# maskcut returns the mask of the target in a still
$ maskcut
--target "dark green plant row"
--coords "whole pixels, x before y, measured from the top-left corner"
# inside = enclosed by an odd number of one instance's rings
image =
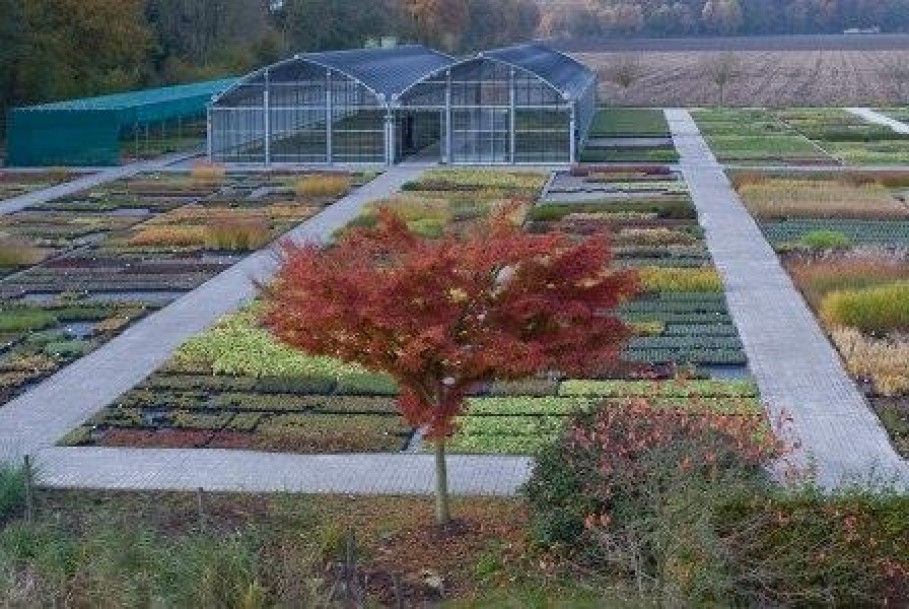
[[[806,235],[816,231],[831,231],[843,234],[854,244],[909,246],[909,221],[848,220],[828,219],[794,219],[782,221],[762,223],[762,229],[769,240],[775,245],[796,244]]]

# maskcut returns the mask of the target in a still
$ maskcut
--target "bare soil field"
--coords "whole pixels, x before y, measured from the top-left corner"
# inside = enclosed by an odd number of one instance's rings
[[[606,104],[637,106],[796,106],[851,105],[882,106],[907,103],[909,87],[909,49],[871,50],[827,50],[658,51],[582,52],[572,55],[598,72],[600,77],[600,100]],[[617,84],[616,66],[630,66],[635,76],[626,90]],[[718,65],[727,64],[728,80],[722,95],[716,81]]]
[[[647,38],[626,38],[607,36],[565,39],[551,39],[547,42],[565,52],[614,52],[647,51],[672,52],[685,51],[755,51],[766,50],[783,51],[842,50],[909,50],[909,34],[846,35],[842,34],[805,34],[801,35],[775,35],[691,37]]]

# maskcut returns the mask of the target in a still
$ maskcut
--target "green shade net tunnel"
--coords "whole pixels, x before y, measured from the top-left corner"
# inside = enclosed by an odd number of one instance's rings
[[[212,81],[51,103],[13,109],[7,116],[8,153],[7,164],[11,166],[107,166],[119,164],[125,143],[131,137],[138,139],[142,132],[148,137],[149,130],[156,128],[163,129],[170,124],[172,131],[194,122],[204,125],[206,107],[213,97],[235,84],[236,78]]]

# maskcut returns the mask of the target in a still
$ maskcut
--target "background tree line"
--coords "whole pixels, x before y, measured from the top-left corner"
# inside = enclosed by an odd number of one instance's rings
[[[543,13],[539,32],[546,36],[564,37],[610,35],[676,36],[699,35],[731,35],[837,33],[852,28],[879,28],[883,31],[902,32],[909,30],[909,0],[540,0]]]
[[[502,45],[534,37],[541,16],[536,0],[0,0],[0,118],[12,106],[241,74],[297,52],[358,47],[391,35],[403,41],[421,41],[454,53]],[[0,119],[0,132],[6,122]]]

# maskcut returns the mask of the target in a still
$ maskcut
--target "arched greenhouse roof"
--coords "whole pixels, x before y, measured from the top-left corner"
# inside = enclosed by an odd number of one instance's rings
[[[535,75],[549,84],[561,93],[565,99],[576,99],[584,93],[595,79],[595,75],[591,70],[569,56],[537,43],[528,43],[482,52],[479,56],[502,62],[513,66]]]
[[[388,100],[425,76],[455,63],[454,59],[447,55],[420,45],[405,45],[391,48],[356,49],[299,54],[291,58],[253,72],[238,82],[235,86],[219,95],[214,101],[227,97],[232,91],[248,84],[259,81],[265,72],[274,70],[285,69],[295,64],[307,64],[333,70],[361,83],[377,95]]]

